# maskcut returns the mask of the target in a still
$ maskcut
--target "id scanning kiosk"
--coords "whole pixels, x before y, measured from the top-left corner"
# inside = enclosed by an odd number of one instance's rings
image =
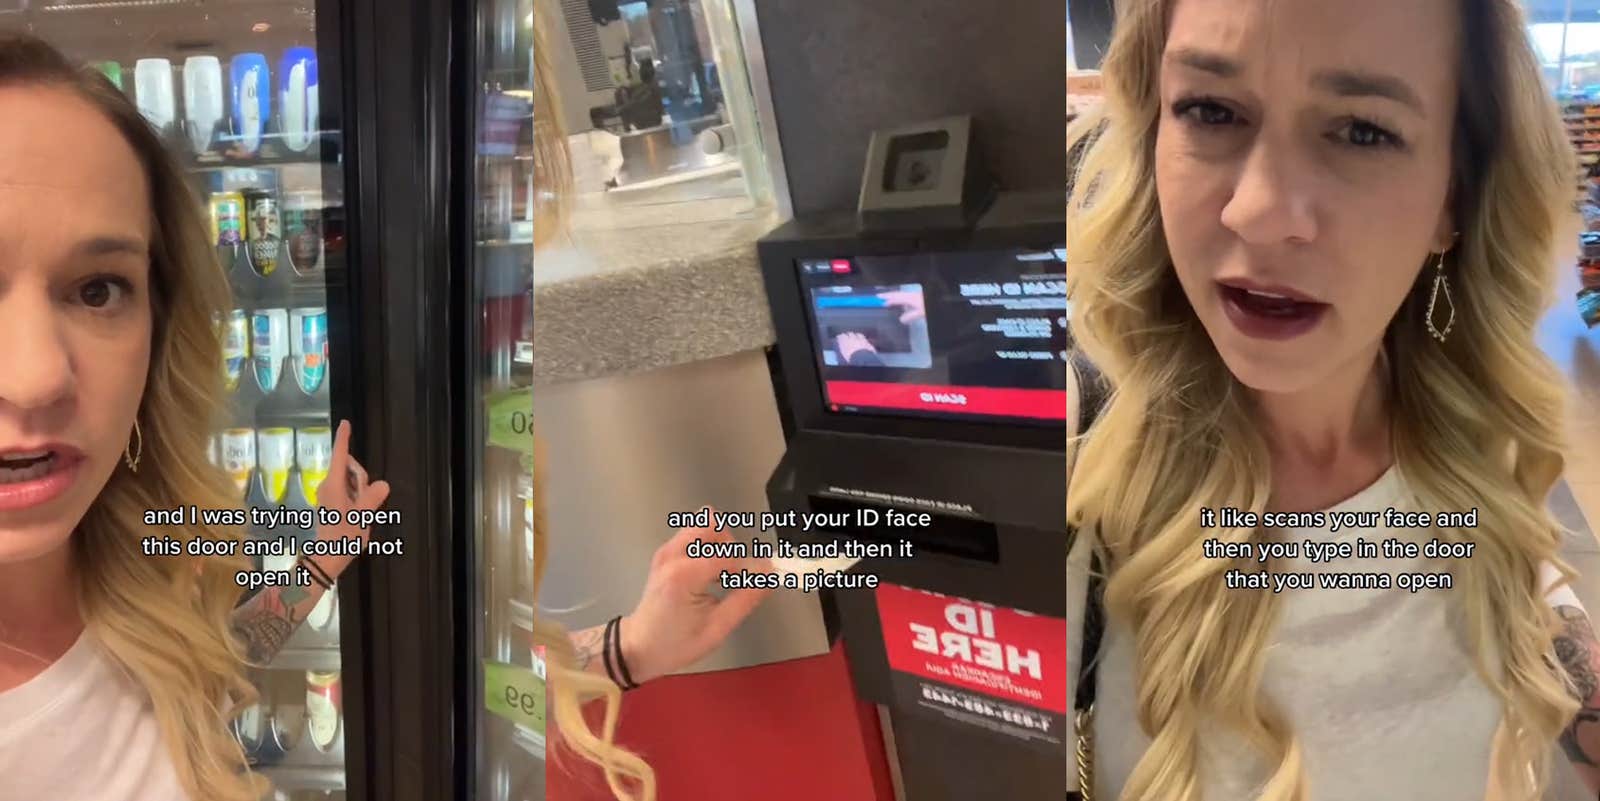
[[[777,395],[788,406],[787,449],[766,487],[772,511],[827,516],[825,528],[782,533],[791,543],[830,548],[852,543],[880,546],[864,559],[818,559],[814,582],[825,587],[824,604],[830,637],[842,637],[857,692],[879,707],[898,795],[908,801],[1057,800],[1066,793],[1067,725],[1065,486],[1070,384],[1069,378],[1063,193],[993,194],[971,174],[971,120],[956,118],[877,135],[858,212],[794,220],[762,239],[759,251],[778,341]]]

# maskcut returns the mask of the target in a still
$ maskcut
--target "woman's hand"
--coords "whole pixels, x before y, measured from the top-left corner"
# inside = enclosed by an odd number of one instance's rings
[[[696,539],[709,543],[735,543],[728,529],[718,533],[709,528],[684,528],[656,551],[640,602],[621,622],[622,655],[634,682],[641,683],[683,669],[714,651],[762,602],[772,590],[746,588],[729,590],[720,598],[712,592],[721,588],[720,578],[724,572],[736,575],[742,570],[763,573],[775,571],[770,560],[750,558],[690,558],[686,549]]]
[[[268,666],[326,593],[322,587],[312,584],[267,587],[235,610],[232,617],[232,626],[246,663],[257,666]],[[351,509],[377,510],[388,496],[390,487],[383,480],[368,484],[365,470],[349,454],[349,423],[341,420],[336,437],[328,475],[317,489],[318,506],[339,512],[339,524],[317,526],[318,540],[359,537],[364,545],[370,535],[367,530],[345,521],[344,514]],[[356,557],[350,556],[301,556],[301,560],[312,560],[335,579]]]
[[[897,307],[903,310],[898,321],[903,324],[909,324],[914,321],[925,317],[925,301],[923,293],[918,291],[897,290],[878,294],[878,297],[891,307]]]
[[[836,346],[839,354],[846,363],[851,362],[857,353],[864,350],[876,353],[876,350],[865,335],[857,332],[846,332],[839,335],[836,340]]]
[[[390,494],[390,486],[384,481],[370,482],[364,467],[349,454],[350,426],[349,421],[341,421],[337,431],[327,476],[317,489],[317,506],[338,514],[339,523],[327,525],[321,524],[320,509],[317,530],[317,540],[359,538],[364,546],[370,537],[370,530],[348,522],[345,515],[352,510],[377,511]],[[315,556],[317,564],[335,578],[355,559],[354,555],[344,556]]]

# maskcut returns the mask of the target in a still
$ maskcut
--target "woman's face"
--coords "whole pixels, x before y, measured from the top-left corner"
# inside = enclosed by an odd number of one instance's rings
[[[121,460],[144,389],[151,353],[152,314],[149,301],[151,220],[147,181],[135,153],[106,117],[70,91],[51,87],[0,87],[0,355],[0,564],[21,562],[46,554],[64,544]]]
[[[1455,0],[1175,0],[1158,82],[1162,107],[1155,153],[1157,188],[1166,239],[1183,290],[1224,361],[1242,383],[1261,392],[1288,393],[1323,387],[1336,375],[1365,374],[1387,327],[1432,252],[1448,248],[1453,232],[1449,209],[1453,128],[1457,94],[1458,22]]]

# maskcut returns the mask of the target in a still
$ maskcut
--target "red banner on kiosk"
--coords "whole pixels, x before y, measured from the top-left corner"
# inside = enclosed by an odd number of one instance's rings
[[[894,673],[895,694],[906,704],[1016,738],[1052,747],[1062,746],[1067,708],[1066,624],[1064,620],[884,583],[877,588],[877,600],[889,666]]]
[[[826,381],[827,402],[834,405],[945,413],[1052,420],[1065,420],[1067,415],[1067,399],[1065,391],[1054,389],[1024,389],[962,386],[922,385],[856,381]]]

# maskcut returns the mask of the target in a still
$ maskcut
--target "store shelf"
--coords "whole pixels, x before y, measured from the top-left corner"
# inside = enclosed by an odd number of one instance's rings
[[[526,237],[510,236],[502,238],[490,238],[477,240],[476,244],[481,247],[512,247],[516,246],[531,247],[533,242],[531,230]]]
[[[240,375],[239,385],[230,398],[233,423],[236,427],[251,428],[331,426],[330,384],[325,378],[315,392],[307,395],[296,383],[293,356],[284,356],[278,371],[279,379],[272,393],[263,392],[252,363],[248,363]]]
[[[196,154],[188,138],[173,131],[167,134],[171,151],[182,155],[185,167],[192,172],[207,172],[244,169],[273,169],[298,166],[319,168],[329,162],[338,162],[341,133],[337,131],[317,131],[312,133],[309,144],[304,149],[296,150],[288,146],[282,133],[265,133],[255,152],[247,153],[234,149],[243,137],[222,134],[214,139],[210,151],[204,154]]]
[[[346,786],[345,772],[343,766],[284,766],[280,765],[257,770],[261,775],[273,783],[275,787],[285,790],[344,790]]]
[[[534,624],[534,611],[532,606],[518,600],[513,599],[508,601],[510,612],[511,623],[518,628],[532,632]]]
[[[254,169],[274,169],[286,166],[322,166],[325,162],[315,150],[302,153],[292,153],[281,155],[270,155],[231,159],[221,158],[214,160],[194,159],[185,165],[186,169],[192,172],[211,172],[227,170]]]
[[[494,232],[488,236],[481,235],[475,243],[482,247],[532,246],[534,233],[532,220],[519,220],[508,223],[494,226],[488,229]]]
[[[275,670],[338,671],[341,667],[341,655],[339,649],[335,648],[294,648],[281,650],[267,669]]]
[[[538,760],[542,761],[546,760],[546,738],[544,734],[536,732],[519,725],[515,725],[512,740],[515,744]]]

